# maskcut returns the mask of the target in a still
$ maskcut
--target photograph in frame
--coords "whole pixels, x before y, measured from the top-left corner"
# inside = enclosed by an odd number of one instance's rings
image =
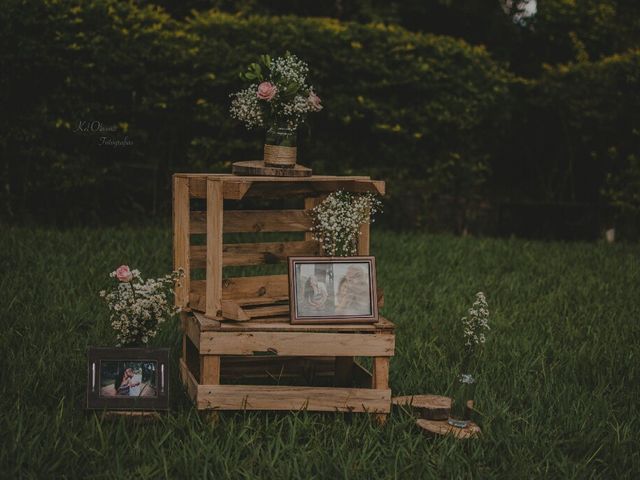
[[[120,410],[167,410],[169,395],[169,348],[127,348],[105,347],[89,347],[88,351],[86,409]]]
[[[291,305],[291,323],[359,323],[366,322],[375,323],[378,319],[376,288],[375,261],[374,257],[289,257],[289,281]]]

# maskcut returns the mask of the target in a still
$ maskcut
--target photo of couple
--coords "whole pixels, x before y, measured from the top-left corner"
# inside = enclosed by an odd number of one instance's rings
[[[299,317],[315,317],[348,316],[360,317],[372,315],[371,284],[370,264],[366,262],[354,262],[350,263],[300,263],[296,264],[297,313]]]
[[[153,397],[157,396],[156,385],[156,362],[101,361],[101,378],[102,382],[100,394],[104,397]]]

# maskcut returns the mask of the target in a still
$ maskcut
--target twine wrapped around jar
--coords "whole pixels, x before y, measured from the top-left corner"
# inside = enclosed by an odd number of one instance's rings
[[[278,167],[291,168],[296,165],[297,149],[296,147],[265,144],[264,147],[264,161],[266,165]]]

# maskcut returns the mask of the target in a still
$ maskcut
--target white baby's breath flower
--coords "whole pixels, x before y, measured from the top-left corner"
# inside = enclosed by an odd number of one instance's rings
[[[360,225],[370,223],[373,215],[380,210],[381,203],[376,197],[369,193],[361,194],[353,194],[348,192],[338,191],[331,194],[321,203],[312,209],[313,224],[311,229],[314,239],[320,243],[325,254],[333,256],[344,256],[355,255],[357,251],[357,240],[360,233]]]
[[[471,350],[477,346],[485,343],[486,339],[484,331],[490,329],[488,321],[489,317],[489,310],[486,298],[483,292],[476,293],[476,299],[472,306],[468,311],[468,315],[462,318],[464,341],[467,348]]]

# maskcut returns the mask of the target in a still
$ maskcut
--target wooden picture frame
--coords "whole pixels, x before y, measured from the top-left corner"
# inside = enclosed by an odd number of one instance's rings
[[[145,411],[168,410],[169,404],[169,348],[127,348],[105,347],[88,347],[88,353],[86,409],[97,409],[127,411]]]
[[[288,258],[289,270],[290,316],[292,324],[376,323],[378,319],[375,260],[374,256],[339,257],[301,256]]]

